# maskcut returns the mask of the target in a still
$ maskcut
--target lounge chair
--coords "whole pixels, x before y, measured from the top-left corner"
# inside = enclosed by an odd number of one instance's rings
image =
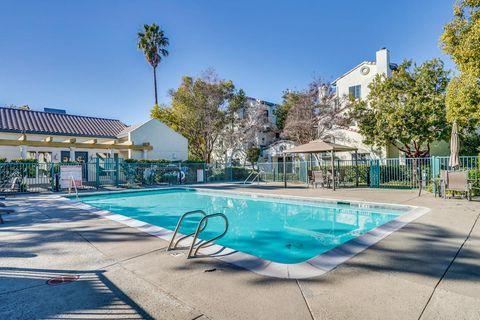
[[[444,196],[447,191],[457,192],[465,194],[468,200],[471,200],[472,192],[472,187],[469,181],[468,176],[468,171],[456,171],[452,172],[447,172],[446,184],[445,185]]]

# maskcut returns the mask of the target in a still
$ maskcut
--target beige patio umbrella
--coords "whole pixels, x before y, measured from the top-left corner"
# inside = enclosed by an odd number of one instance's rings
[[[452,127],[450,146],[450,150],[451,152],[449,160],[449,166],[453,168],[458,167],[460,164],[459,158],[460,144],[458,132],[458,127],[456,122],[455,121]]]

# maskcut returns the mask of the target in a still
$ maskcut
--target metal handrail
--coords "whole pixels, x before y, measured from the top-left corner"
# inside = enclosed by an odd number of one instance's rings
[[[176,226],[175,230],[173,234],[170,242],[168,246],[167,251],[169,251],[175,249],[180,241],[195,234],[195,232],[185,235],[179,238],[175,243],[174,242],[176,236],[185,217],[191,215],[198,213],[202,214],[204,217],[208,215],[202,210],[192,210],[194,211],[185,212],[180,218]],[[205,223],[201,230],[202,231],[204,230],[207,224],[206,220]],[[200,223],[197,228],[197,230],[200,225]],[[173,242],[174,244],[174,245],[172,247]]]
[[[246,184],[249,178],[255,173],[256,173],[256,171],[252,171],[243,182],[243,184]]]
[[[258,179],[258,183],[260,182],[259,178],[261,173],[265,173],[264,172],[263,170],[259,170],[258,172],[256,171],[252,171],[247,177],[244,181],[243,184],[246,184],[251,176],[254,174],[256,174],[252,180],[252,184],[256,179]]]
[[[202,218],[199,223],[195,232],[192,244],[191,245],[187,258],[191,258],[197,255],[198,250],[202,247],[204,247],[208,244],[209,244],[222,237],[227,233],[229,225],[227,216],[225,214],[221,213],[212,213],[214,214],[207,215]],[[196,241],[198,237],[198,234],[205,228],[201,228],[203,221],[209,221],[207,220],[213,217],[217,217],[217,216],[221,217],[224,219],[225,223],[225,228],[223,232],[219,235],[208,240],[200,244],[194,249]]]
[[[77,200],[79,199],[78,194],[78,190],[73,176],[70,176],[71,184],[73,184],[74,189],[76,194],[76,198]],[[70,194],[70,190],[69,188],[69,192]]]

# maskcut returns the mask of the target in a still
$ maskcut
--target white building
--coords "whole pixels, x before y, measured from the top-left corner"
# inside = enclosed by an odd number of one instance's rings
[[[65,110],[48,109],[41,111],[26,110],[11,108],[0,108],[0,157],[8,160],[32,158],[37,159],[40,163],[45,162],[76,161],[87,162],[94,158],[115,158],[186,160],[188,156],[188,143],[186,138],[171,129],[156,119],[149,120],[139,125],[127,126],[118,120],[66,114]]]
[[[334,80],[332,84],[336,87],[336,92],[339,97],[350,96],[360,99],[366,99],[370,91],[369,85],[377,75],[385,74],[388,78],[398,66],[390,61],[390,52],[387,48],[382,48],[376,52],[375,61],[364,61]],[[389,145],[378,148],[366,145],[362,142],[364,138],[358,132],[358,128],[355,124],[348,129],[336,130],[331,135],[335,137],[337,143],[358,147],[359,158],[370,158],[374,159],[383,158],[392,158],[402,156],[396,147]],[[432,143],[430,151],[430,155],[444,156],[449,154],[449,144],[443,141]],[[348,154],[344,153],[341,157],[348,159]]]
[[[397,69],[397,64],[391,63],[389,49],[383,48],[376,52],[375,61],[364,61],[337,78],[332,83],[336,88],[337,95],[340,97],[348,96],[360,99],[366,99],[369,93],[369,85],[377,75],[384,74],[390,77],[392,70]],[[337,143],[358,147],[359,158],[384,158],[389,156],[389,147],[384,147],[378,148],[366,145],[362,142],[364,138],[358,132],[358,128],[355,123],[350,128],[346,129],[335,130],[331,135],[334,136]],[[348,159],[349,155],[345,153],[341,156]]]

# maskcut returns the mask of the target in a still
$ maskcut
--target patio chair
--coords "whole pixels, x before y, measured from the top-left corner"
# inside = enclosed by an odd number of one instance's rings
[[[316,187],[319,183],[323,188],[325,185],[329,185],[329,181],[327,177],[324,175],[322,171],[314,171],[312,172],[313,176],[313,187]]]
[[[471,185],[468,178],[468,171],[455,171],[451,172],[447,172],[447,182],[444,193],[448,191],[457,192],[464,194],[468,200],[471,200]]]
[[[435,188],[435,198],[438,194],[439,197],[445,197],[446,191],[445,191],[448,184],[448,171],[446,170],[441,170],[440,172],[440,176],[434,180]]]

